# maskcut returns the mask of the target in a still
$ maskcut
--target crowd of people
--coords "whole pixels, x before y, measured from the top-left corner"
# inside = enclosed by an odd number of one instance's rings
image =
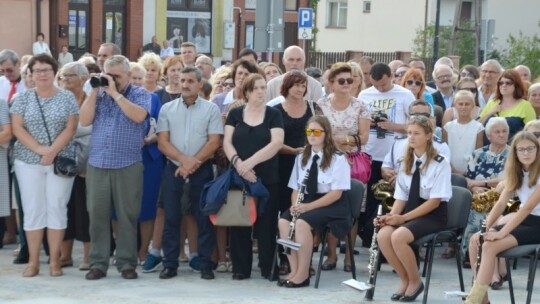
[[[259,62],[255,51],[245,48],[232,64],[219,67],[209,56],[198,54],[194,43],[183,42],[178,55],[170,54],[153,38],[136,62],[130,62],[112,42],[101,45],[97,55],[85,54],[74,63],[64,48],[58,60],[53,59],[41,33],[34,47],[34,55],[21,57],[11,49],[0,50],[0,217],[11,216],[11,208],[18,210],[20,246],[15,264],[27,264],[22,276],[33,277],[39,274],[41,243],[49,256],[49,275],[62,276],[62,268],[73,266],[72,248],[75,239],[85,244],[79,270],[87,271],[86,280],[105,278],[110,265],[114,265],[125,279],[136,279],[138,266],[147,274],[161,269],[159,279],[176,277],[179,263],[186,262],[206,280],[214,279],[214,271],[231,272],[233,281],[251,278],[254,252],[258,253],[258,263],[262,276],[287,288],[309,286],[312,252],[318,249],[322,228],[331,225],[328,255],[322,266],[323,272],[337,268],[339,242],[349,233],[354,243],[344,245],[344,272],[352,271],[350,250],[359,235],[363,247],[370,247],[375,226],[381,228],[377,238],[382,253],[401,279],[392,301],[414,301],[423,289],[411,243],[416,239],[445,228],[451,195],[451,173],[465,177],[468,189],[477,195],[495,189],[501,195],[493,210],[471,210],[462,246],[449,246],[442,258],[451,258],[461,249],[471,259],[463,266],[474,267],[481,219],[488,217],[482,261],[468,303],[487,303],[486,287],[501,288],[505,273],[495,254],[513,246],[540,242],[531,231],[540,225],[538,188],[540,84],[532,82],[526,66],[505,69],[495,60],[488,60],[480,66],[464,66],[461,70],[447,57],[440,58],[428,78],[422,60],[413,57],[409,62],[376,63],[369,57],[333,64],[325,69],[305,68],[305,52],[298,46],[288,46],[283,55],[284,72],[275,63]],[[256,184],[267,191],[267,200],[258,206],[257,219],[252,227],[215,227],[199,206],[204,186],[231,168],[248,184]],[[357,223],[353,227],[345,193],[351,188],[350,155],[362,151],[371,157],[365,197]],[[372,188],[381,178],[395,188],[393,206],[387,215],[376,218],[379,203]],[[287,239],[292,220],[295,224],[294,241],[304,245],[297,251],[280,251],[277,267],[273,261],[277,235]],[[515,213],[501,217],[506,200],[518,196],[522,207]],[[76,174],[61,173],[62,162],[75,163]],[[16,234],[7,220],[6,238]],[[330,224],[334,221],[346,222],[345,227]]]

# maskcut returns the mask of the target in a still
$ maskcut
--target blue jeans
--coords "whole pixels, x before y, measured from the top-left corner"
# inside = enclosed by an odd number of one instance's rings
[[[177,178],[174,174],[178,167],[168,160],[164,170],[162,185],[163,205],[165,216],[164,230],[162,244],[164,255],[163,266],[169,268],[178,268],[179,263],[178,259],[180,251],[180,242],[179,244],[181,217],[182,219],[181,201],[186,181],[181,176]],[[198,253],[202,270],[209,269],[213,267],[210,257],[215,245],[215,239],[209,217],[201,215],[199,201],[204,184],[205,184],[213,179],[213,174],[211,162],[207,161],[201,165],[197,171],[188,178],[190,185],[189,200],[192,206],[191,213],[197,221],[198,225]]]

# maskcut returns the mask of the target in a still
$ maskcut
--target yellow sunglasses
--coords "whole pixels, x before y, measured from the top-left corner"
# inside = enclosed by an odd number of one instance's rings
[[[325,132],[324,130],[318,129],[306,129],[305,131],[307,136],[311,136],[312,134],[317,137],[321,136],[323,132]]]

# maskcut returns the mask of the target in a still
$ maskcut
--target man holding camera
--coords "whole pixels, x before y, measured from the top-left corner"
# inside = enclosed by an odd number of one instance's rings
[[[109,263],[111,210],[115,210],[118,222],[118,229],[116,253],[117,267],[124,279],[137,279],[136,267],[137,263],[137,220],[140,211],[143,185],[143,170],[141,149],[146,131],[145,120],[150,110],[151,97],[148,91],[130,84],[129,60],[122,55],[113,55],[104,62],[104,74],[91,80],[92,90],[80,109],[80,123],[84,126],[93,125],[86,180],[87,186],[87,206],[90,218],[91,251],[89,256],[91,269],[86,275],[87,280],[96,280],[105,277]]]
[[[398,85],[392,84],[392,76],[390,67],[383,63],[376,63],[371,68],[369,77],[373,85],[360,93],[359,98],[369,109],[372,115],[372,123],[368,141],[365,146],[365,152],[372,156],[371,173],[371,177],[368,185],[365,212],[361,214],[359,221],[359,236],[362,238],[364,247],[370,247],[373,231],[373,218],[375,217],[379,201],[375,199],[371,186],[381,179],[381,167],[385,156],[391,148],[394,141],[395,136],[406,133],[406,126],[409,113],[409,105],[415,100],[415,96],[408,90]]]

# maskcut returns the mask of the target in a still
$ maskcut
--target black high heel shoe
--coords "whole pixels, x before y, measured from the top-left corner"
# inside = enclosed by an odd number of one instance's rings
[[[309,276],[306,280],[300,283],[296,283],[287,280],[284,285],[285,287],[290,288],[297,288],[306,287],[310,285],[310,280]]]
[[[406,294],[401,297],[399,301],[402,302],[411,302],[415,301],[418,296],[422,293],[424,289],[424,285],[422,281],[420,285],[417,289],[412,295],[408,295]]]
[[[392,294],[392,295],[390,299],[393,301],[398,301],[405,295],[402,293],[396,293]]]

